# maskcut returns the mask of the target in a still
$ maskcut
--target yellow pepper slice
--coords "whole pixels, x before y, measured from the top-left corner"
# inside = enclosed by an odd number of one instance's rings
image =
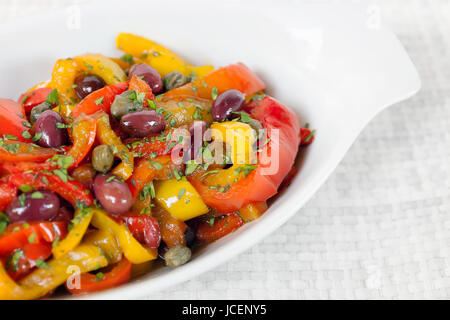
[[[51,81],[52,80],[48,80],[44,81],[40,83],[39,83],[28,90],[27,91],[27,92],[31,92],[38,89],[43,88],[45,88],[50,87]]]
[[[52,253],[55,258],[59,258],[63,256],[76,247],[81,241],[90,223],[93,216],[94,212],[92,208],[86,208],[84,209],[78,209],[75,211],[74,218],[72,221],[72,228],[69,232],[65,238],[52,248]]]
[[[82,243],[89,243],[94,245],[100,248],[104,254],[107,259],[109,263],[118,263],[122,258],[122,251],[117,242],[117,240],[113,234],[109,231],[103,230],[94,230],[96,231],[91,231],[87,233]]]
[[[152,214],[151,213],[151,196],[149,195],[142,199],[139,197],[137,197],[132,206],[131,211],[133,212],[140,213],[144,213],[148,215]]]
[[[60,104],[74,104],[80,101],[75,92],[74,82],[77,77],[83,74],[94,74],[102,78],[108,85],[126,81],[127,78],[125,73],[118,64],[109,58],[99,54],[85,54],[74,58],[64,59],[58,59],[53,69],[51,81],[47,84],[45,82],[41,84],[58,90]]]
[[[163,46],[151,40],[129,33],[120,33],[116,39],[117,48],[121,49],[128,54],[140,59],[151,66],[158,71],[159,74],[163,77],[168,73],[174,71],[178,71],[186,76],[190,76],[192,72],[195,72],[197,78],[202,76],[212,71],[215,67],[211,66],[206,66],[194,67],[182,58]]]
[[[27,292],[11,279],[4,268],[2,263],[0,263],[0,300],[20,300],[31,299],[31,292]]]
[[[125,225],[118,223],[108,216],[106,212],[100,209],[95,209],[95,213],[92,221],[92,225],[101,230],[105,230],[110,232],[114,234],[118,241],[120,246],[123,250],[124,255],[131,263],[136,264],[144,263],[144,262],[156,259],[158,255],[157,249],[149,249],[144,247],[133,237],[131,233]]]
[[[247,221],[251,221],[255,220],[261,216],[268,208],[267,204],[264,200],[263,202],[258,202],[250,204],[247,205],[238,210],[241,217],[242,218]]]
[[[134,157],[133,155],[111,128],[108,115],[104,114],[104,115],[98,118],[97,125],[97,138],[101,144],[105,144],[110,146],[117,157],[121,159],[122,162],[113,169],[112,172],[113,174],[126,180],[132,175],[134,166]]]
[[[99,248],[90,244],[82,244],[61,258],[50,260],[45,268],[38,268],[19,282],[15,283],[7,274],[0,263],[0,300],[15,300],[36,299],[42,297],[52,290],[63,284],[72,275],[69,268],[77,267],[80,273],[85,273],[107,266],[107,260],[102,254]]]
[[[215,123],[211,125],[211,136],[213,140],[227,143],[227,151],[230,155],[231,161],[235,164],[252,164],[257,162],[257,159],[254,147],[257,138],[255,130],[249,125],[245,123],[234,121],[227,121],[229,122]]]
[[[180,180],[172,179],[170,180],[155,181],[155,189],[156,201],[167,211],[174,217],[180,220],[185,221],[206,213],[210,210],[205,204],[196,190],[187,180]]]
[[[213,102],[210,100],[200,98],[182,97],[178,97],[169,100],[167,99],[160,99],[156,100],[156,107],[161,108],[165,111],[164,115],[169,114],[170,116],[167,120],[167,125],[170,127],[179,127],[183,125],[188,125],[195,120],[202,120],[208,123],[212,123],[212,118],[210,110]]]
[[[76,61],[72,59],[60,59],[56,61],[56,62],[52,72],[52,77],[50,82],[49,87],[57,89],[59,96],[59,100],[60,104],[72,104],[77,103],[79,99],[75,92],[74,85],[73,87],[75,78],[84,73],[84,70],[80,64]]]
[[[133,58],[131,61],[124,60],[121,58],[109,58],[119,65],[124,72],[127,70],[129,70],[133,64],[143,63],[144,61],[141,60],[134,57]]]
[[[69,124],[73,122],[71,115],[74,108],[74,105],[72,104],[62,104],[52,109],[57,112],[61,115],[65,122]]]
[[[102,78],[108,85],[127,81],[127,77],[125,73],[119,65],[111,59],[107,57],[100,54],[85,54],[72,58],[76,61],[83,67],[84,72],[91,74],[94,74]]]

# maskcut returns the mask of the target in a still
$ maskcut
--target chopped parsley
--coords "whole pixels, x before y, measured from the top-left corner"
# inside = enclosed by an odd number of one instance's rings
[[[74,159],[72,156],[56,155],[49,160],[50,161],[55,164],[62,169],[67,169],[74,163]],[[63,172],[61,173],[65,174],[67,173]]]
[[[10,221],[7,215],[2,212],[0,214],[0,236],[3,233],[7,226]]]
[[[68,174],[66,169],[55,169],[54,171],[53,169],[53,173],[60,178],[63,182],[67,183],[68,181]]]
[[[103,280],[105,276],[104,273],[100,272],[96,273],[95,277],[95,281],[98,282],[102,281]]]
[[[38,268],[48,269],[51,267],[42,259],[37,259],[35,263]]]
[[[95,104],[98,105],[103,104],[104,97],[101,97],[95,100]]]
[[[10,134],[5,134],[4,137],[9,140],[17,140],[19,139],[15,136]]]
[[[32,141],[36,142],[37,141],[38,141],[42,138],[43,134],[42,132],[37,132],[39,133],[36,133],[32,139]]]
[[[187,189],[183,188],[181,189],[180,190],[178,195],[178,199],[181,200],[184,195],[186,191],[186,190]]]
[[[25,194],[22,194],[18,196],[19,203],[21,207],[24,207],[25,205]]]
[[[195,163],[195,161],[193,160],[189,160],[186,164],[185,175],[189,175],[191,174],[198,168],[199,164]]]
[[[312,130],[306,137],[304,140],[305,143],[307,143],[311,140],[314,135],[316,131],[317,130]]]
[[[263,93],[259,94],[255,94],[252,98],[251,101],[261,101],[266,95]]]
[[[211,96],[213,100],[216,100],[218,96],[218,91],[216,87],[213,87],[211,92]]]
[[[51,105],[58,105],[59,103],[59,95],[57,89],[53,89],[48,95],[45,101]]]
[[[133,56],[129,54],[125,54],[121,56],[121,60],[131,65],[134,63]]]
[[[28,242],[31,244],[35,243],[36,238],[36,234],[37,233],[33,232],[32,233],[28,238]]]
[[[26,185],[22,185],[24,186],[19,186],[19,190],[23,192],[27,192],[33,189],[31,188],[33,187]]]
[[[254,170],[258,167],[257,165],[245,164],[246,165],[240,166],[234,170],[234,174],[235,176],[239,176],[239,174],[243,173],[243,178],[245,178]]]
[[[248,113],[241,111],[239,112],[233,112],[234,114],[238,114],[239,116],[238,121],[245,123],[250,123],[252,119],[249,115]]]
[[[30,128],[33,126],[27,121],[22,121],[22,125],[24,125],[26,127]]]
[[[196,120],[203,120],[202,108],[201,108],[197,106],[196,107],[196,108],[193,115],[193,119]]]
[[[43,199],[44,197],[42,193],[38,191],[36,191],[32,193],[31,196],[32,199]]]
[[[149,182],[151,183],[146,184],[140,193],[140,200],[145,200],[146,197],[151,196],[151,198],[155,198],[156,196],[155,190],[154,187],[153,182]]]
[[[209,171],[208,171],[204,173],[200,176],[200,178],[204,178],[206,176],[210,174],[214,174],[219,172],[219,170],[211,170]]]
[[[153,167],[157,170],[160,170],[164,167],[161,165],[162,164],[156,161],[149,160]]]
[[[20,259],[24,256],[24,253],[22,249],[16,249],[12,255],[11,255],[6,264],[6,268],[10,270],[15,273],[16,272],[17,272],[19,267],[19,263]]]
[[[26,130],[22,132],[21,135],[26,139],[31,139],[31,134],[27,131]]]
[[[145,92],[139,92],[135,90],[131,91],[129,91],[127,96],[126,97],[134,102],[133,103],[133,104],[140,105],[142,105],[144,101],[146,95]]]
[[[25,102],[31,97],[29,95],[25,95],[21,102],[23,104],[27,103]]]
[[[56,128],[61,129],[67,128],[71,128],[73,124],[66,124],[58,122],[57,124],[56,122]]]

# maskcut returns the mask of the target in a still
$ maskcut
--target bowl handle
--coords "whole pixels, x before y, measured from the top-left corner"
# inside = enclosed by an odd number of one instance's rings
[[[421,89],[421,81],[416,68],[397,37],[389,30],[382,25],[381,17],[373,17],[373,12],[364,5],[351,6],[335,5],[328,6],[312,5],[310,6],[299,6],[297,11],[290,8],[270,8],[271,17],[276,16],[280,23],[292,36],[290,52],[294,55],[299,55],[297,67],[305,71],[305,80],[299,86],[310,85],[314,89],[322,91],[328,100],[332,99],[331,106],[324,107],[323,113],[333,119],[339,119],[344,115],[354,126],[357,133],[379,112],[385,108],[412,96]],[[301,9],[303,19],[299,19],[298,13]],[[292,44],[300,43],[298,48]]]
[[[415,95],[421,89],[421,80],[416,68],[402,45],[396,36],[390,31],[382,29],[372,32],[371,36],[361,40],[359,46],[360,50],[356,54],[348,56],[349,69],[349,73],[339,85],[345,87],[351,106],[348,106],[347,112],[351,112],[353,117],[358,117],[362,125],[366,124],[378,113],[386,108]]]

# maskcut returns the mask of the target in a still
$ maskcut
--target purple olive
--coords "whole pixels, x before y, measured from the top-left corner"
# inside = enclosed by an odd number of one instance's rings
[[[112,214],[119,215],[123,214],[128,212],[131,207],[133,203],[133,199],[131,193],[127,184],[118,178],[111,174],[104,175],[99,173],[94,180],[94,192],[96,197],[104,208],[107,211]]]
[[[5,211],[12,223],[13,222],[22,222],[33,221],[52,220],[57,216],[60,208],[60,200],[56,193],[48,190],[37,190],[24,193],[14,199]]]
[[[163,116],[159,114],[152,110],[142,110],[144,111],[135,112],[126,114],[121,118],[120,125],[123,131],[124,131],[133,137],[145,137],[150,135],[154,135],[158,134],[164,130],[166,126],[166,122]]]
[[[161,240],[160,245],[158,248],[158,255],[163,261],[164,259],[164,257],[166,253],[169,249],[167,245],[162,241]]]
[[[53,148],[57,148],[66,143],[67,139],[67,129],[63,128],[58,128],[57,125],[58,123],[62,125],[64,122],[60,114],[55,111],[51,110],[47,110],[42,113],[37,119],[35,125],[35,136],[41,135],[40,139],[36,143],[42,147]]]
[[[194,120],[189,126],[189,131],[192,137],[195,136],[201,137],[202,140],[207,129],[207,123],[204,121],[198,120]]]
[[[61,206],[57,214],[49,221],[56,222],[65,222],[69,224],[73,218],[73,214],[72,210],[65,206]]]
[[[219,95],[213,104],[211,109],[211,113],[213,120],[219,122],[231,119],[232,118],[237,116],[232,113],[241,110],[244,105],[245,101],[245,97],[240,91],[232,89],[233,90],[228,90]]]
[[[191,147],[186,154],[186,161],[193,160],[201,149],[203,145],[203,141],[211,141],[211,137],[209,133],[211,132],[207,130],[207,123],[204,121],[197,120],[193,122],[189,125],[189,130],[191,137]]]
[[[155,69],[148,65],[144,63],[140,63],[132,66],[129,72],[129,80],[134,76],[140,77],[151,87],[153,94],[158,94],[162,92],[163,88],[163,82],[160,75]]]
[[[77,95],[80,99],[83,99],[88,95],[93,92],[102,88],[106,85],[105,81],[103,79],[96,75],[84,75],[84,74],[77,77],[74,82],[75,86],[75,91]]]
[[[190,248],[192,247],[196,238],[196,236],[197,224],[193,223],[191,227],[191,224],[187,223],[187,225],[186,229],[184,233],[186,241],[186,246]]]

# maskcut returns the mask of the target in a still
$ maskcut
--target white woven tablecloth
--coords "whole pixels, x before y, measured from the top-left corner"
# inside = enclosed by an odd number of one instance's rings
[[[416,97],[386,110],[369,124],[331,177],[308,204],[291,220],[261,243],[216,269],[187,282],[148,297],[148,299],[250,299],[283,298],[287,299],[374,298],[450,298],[450,72],[450,0],[411,0],[349,1],[344,2],[367,4],[380,11],[383,22],[388,24],[400,38],[419,70],[423,81],[423,89]],[[0,0],[0,23],[55,8],[89,1]],[[323,3],[339,1],[310,1],[305,2]]]

